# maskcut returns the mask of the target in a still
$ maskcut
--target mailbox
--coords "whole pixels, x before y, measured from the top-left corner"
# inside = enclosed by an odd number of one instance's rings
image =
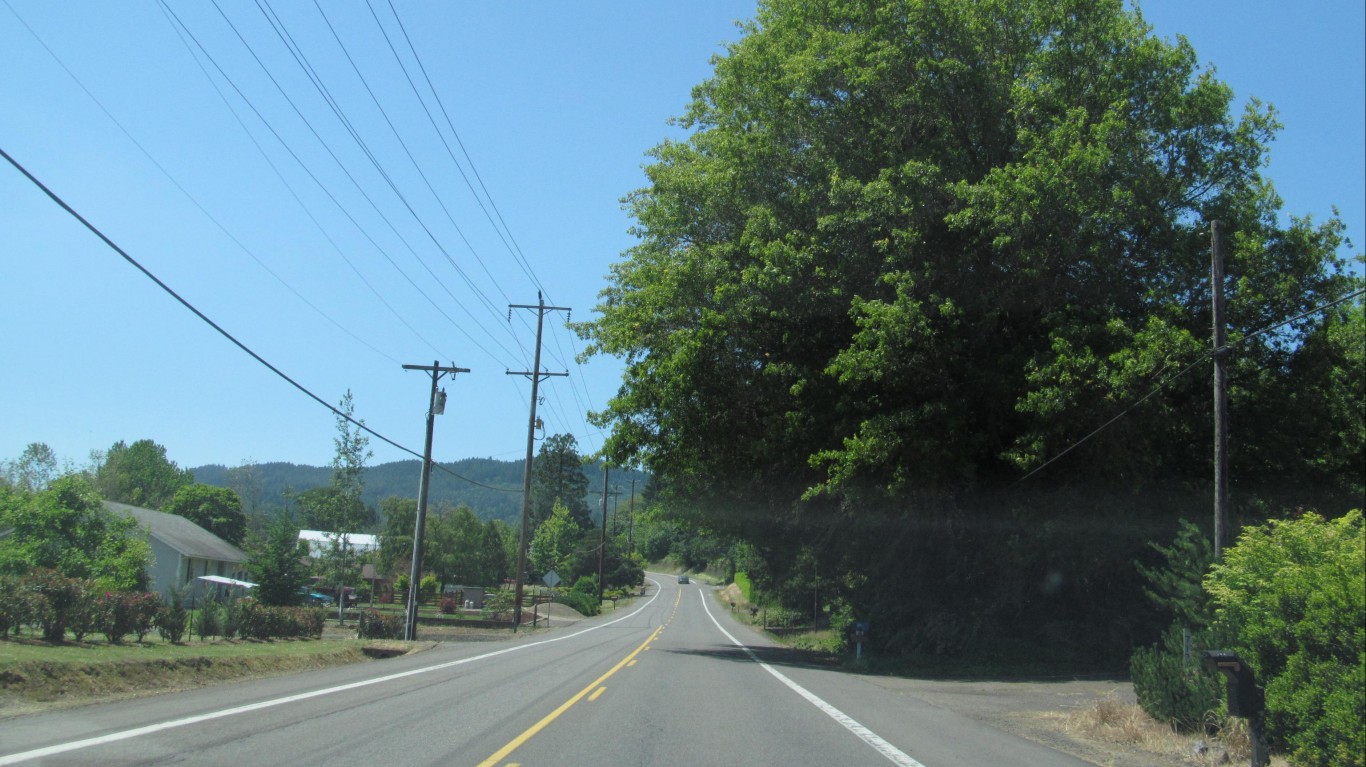
[[[867,641],[870,630],[870,625],[869,621],[858,620],[852,623],[849,630],[852,639],[857,643],[861,643]]]
[[[1227,693],[1227,709],[1230,716],[1252,719],[1260,716],[1264,705],[1263,690],[1257,686],[1255,676],[1247,664],[1232,651],[1222,650],[1203,651],[1203,663],[1205,667],[1226,677]]]

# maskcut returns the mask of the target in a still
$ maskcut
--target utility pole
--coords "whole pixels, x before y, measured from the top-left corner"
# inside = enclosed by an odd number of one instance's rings
[[[634,554],[633,523],[634,525],[634,501],[636,485],[636,479],[632,479],[630,502],[628,514],[628,551]]]
[[[1214,364],[1213,383],[1214,411],[1214,519],[1213,552],[1215,561],[1221,560],[1222,552],[1227,542],[1228,530],[1228,422],[1226,330],[1223,316],[1224,304],[1223,284],[1224,280],[1223,246],[1219,221],[1211,221],[1211,259],[1212,339]]]
[[[420,477],[418,506],[416,514],[412,560],[406,604],[405,629],[405,640],[415,641],[419,601],[418,596],[422,570],[422,549],[432,461],[431,457],[435,415],[444,413],[446,397],[444,390],[438,390],[438,381],[445,374],[469,373],[469,369],[454,367],[441,367],[438,361],[434,361],[432,366],[403,365],[404,370],[421,370],[431,373],[431,390],[427,415],[424,451]]]
[[[537,419],[536,415],[539,382],[543,377],[558,376],[568,376],[567,372],[552,373],[542,371],[540,367],[543,320],[547,311],[572,311],[567,307],[546,306],[541,291],[538,291],[538,305],[509,305],[509,321],[512,309],[529,309],[537,311],[537,325],[533,367],[532,371],[507,371],[507,375],[521,375],[530,378],[532,383],[526,452],[523,481],[523,495],[515,587],[513,623],[513,632],[516,632],[521,620],[528,540],[528,531],[531,497],[531,478],[536,425]]]
[[[608,464],[604,461],[603,468],[603,485],[601,507],[602,520],[599,553],[599,565],[597,589],[599,602],[601,603],[603,592],[603,582],[605,574],[605,560],[607,525],[607,506],[609,470]]]

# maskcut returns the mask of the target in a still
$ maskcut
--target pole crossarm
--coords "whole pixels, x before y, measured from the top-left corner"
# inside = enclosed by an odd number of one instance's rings
[[[523,498],[516,570],[512,631],[516,633],[521,621],[527,553],[531,495],[531,476],[537,419],[536,412],[538,397],[538,388],[540,381],[553,376],[567,376],[568,372],[548,372],[541,370],[541,356],[543,323],[546,312],[557,311],[571,312],[569,307],[546,306],[542,293],[538,291],[538,303],[534,305],[509,305],[509,322],[513,309],[535,310],[537,314],[536,340],[532,370],[519,372],[507,371],[507,375],[521,375],[530,379],[532,387],[531,392],[526,453],[523,476]]]
[[[426,423],[425,443],[419,483],[418,506],[416,510],[413,549],[405,614],[405,639],[411,641],[416,639],[417,616],[420,604],[418,594],[422,571],[422,552],[426,512],[428,501],[432,462],[431,457],[435,415],[443,411],[445,398],[444,391],[440,395],[441,407],[438,407],[438,382],[445,374],[470,373],[469,369],[456,367],[452,361],[451,367],[443,367],[437,360],[431,365],[401,365],[406,370],[420,370],[431,374],[431,383]]]
[[[467,373],[471,372],[470,369],[455,367],[453,362],[451,367],[444,367],[434,364],[429,366],[421,365],[401,365],[404,370],[420,370],[436,373],[438,379],[445,374]]]

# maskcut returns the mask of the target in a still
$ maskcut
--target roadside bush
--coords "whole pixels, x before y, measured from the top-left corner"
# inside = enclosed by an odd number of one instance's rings
[[[1223,677],[1204,669],[1199,654],[1204,649],[1220,649],[1227,644],[1224,636],[1213,637],[1208,631],[1193,635],[1190,658],[1185,656],[1182,626],[1173,623],[1156,646],[1137,649],[1130,659],[1130,675],[1139,705],[1153,718],[1187,732],[1209,728],[1219,721],[1225,695]]]
[[[508,620],[511,616],[515,598],[513,593],[505,589],[501,589],[489,593],[486,597],[481,613],[482,617],[489,620]]]
[[[44,640],[51,642],[62,642],[67,628],[73,617],[72,612],[86,591],[78,580],[64,577],[55,570],[40,568],[24,577],[22,587],[32,598],[29,621],[39,629]]]
[[[576,580],[571,590],[573,593],[586,594],[597,595],[597,583],[596,576],[583,575]]]
[[[206,600],[193,615],[191,623],[194,632],[202,642],[210,637],[218,636],[223,633],[222,627],[225,615],[229,608],[217,602]]]
[[[148,633],[154,629],[156,617],[163,607],[160,595],[152,592],[135,592],[128,595],[126,606],[130,613],[130,629],[138,643],[142,643]]]
[[[425,598],[435,597],[440,587],[440,583],[436,577],[432,575],[426,575],[420,579],[419,584],[420,594]]]
[[[579,591],[576,584],[575,590],[559,593],[552,600],[566,605],[586,616],[592,616],[600,614],[601,606],[595,592],[585,593]]]
[[[12,630],[16,635],[19,628],[29,622],[31,610],[29,593],[22,587],[22,580],[18,576],[0,575],[0,639],[6,638]]]
[[[185,635],[189,621],[189,615],[184,606],[183,589],[173,588],[170,593],[168,604],[158,611],[153,622],[162,639],[174,644],[180,643]]]
[[[255,600],[243,600],[231,598],[223,604],[220,619],[219,632],[226,639],[248,636],[242,629],[248,619],[248,615],[256,603]]]
[[[82,642],[89,635],[99,630],[100,622],[100,607],[98,593],[91,581],[85,580],[76,580],[73,585],[75,592],[67,614],[67,628],[72,634],[75,641]]]
[[[753,585],[747,573],[742,571],[735,572],[734,582],[740,590],[746,602],[753,602]]]
[[[263,605],[250,597],[229,602],[230,611],[239,622],[236,628],[240,637],[261,640],[281,638],[321,638],[326,612],[323,608],[276,606]]]
[[[403,616],[395,614],[384,614],[374,610],[360,610],[357,632],[358,639],[404,639],[406,625]]]
[[[441,614],[446,615],[458,613],[461,607],[461,602],[456,598],[448,596],[443,596],[439,602],[438,607]]]
[[[107,642],[111,644],[121,644],[124,638],[131,630],[131,616],[124,604],[124,599],[127,595],[121,592],[104,592],[96,598],[96,610],[98,617],[98,629],[105,637]]]
[[[1360,509],[1330,521],[1312,513],[1290,521],[1274,520],[1263,526],[1246,529],[1204,581],[1215,601],[1217,618],[1237,632],[1236,648],[1253,668],[1266,692],[1266,730],[1271,746],[1289,751],[1292,762],[1309,767],[1361,767],[1366,743],[1366,619],[1366,541]]]

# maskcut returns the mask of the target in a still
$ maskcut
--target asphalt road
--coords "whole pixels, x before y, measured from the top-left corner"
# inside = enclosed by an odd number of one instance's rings
[[[1064,766],[1089,764],[951,712],[905,690],[890,690],[857,676],[790,664],[786,653],[730,617],[702,584],[679,585],[671,578],[652,575],[649,596],[631,609],[544,634],[503,643],[445,643],[428,652],[390,660],[13,719],[0,723],[0,765],[131,765],[183,763],[197,765],[478,765],[482,767],[606,765],[901,765],[905,767]]]

